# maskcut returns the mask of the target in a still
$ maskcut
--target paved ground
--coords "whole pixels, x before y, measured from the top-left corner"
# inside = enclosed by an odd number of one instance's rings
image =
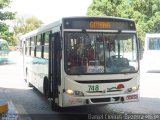
[[[7,114],[8,115],[13,113],[17,113],[16,116],[17,114],[21,115],[21,118],[26,118],[28,119],[29,117],[25,115],[34,114],[50,114],[54,112],[50,109],[49,103],[39,92],[32,88],[27,87],[26,83],[23,78],[22,60],[22,56],[20,56],[18,52],[14,52],[10,54],[10,60],[8,64],[6,64],[0,65],[0,99],[8,100],[9,106],[9,110]],[[4,114],[3,118],[6,117],[6,114]],[[9,118],[14,116],[7,116]]]
[[[152,117],[153,118],[154,117],[160,119],[160,116],[153,116],[160,113],[160,86],[159,88],[160,80],[159,82],[160,74],[158,73],[141,73],[140,88],[141,97],[139,102],[135,102],[122,104],[116,104],[104,105],[88,107],[67,108],[61,112],[53,112],[50,107],[48,102],[39,92],[32,88],[27,87],[26,83],[23,79],[22,68],[22,59],[19,55],[18,53],[13,53],[9,56],[13,62],[7,65],[0,65],[0,99],[7,99],[11,104],[9,105],[13,105],[16,109],[16,110],[22,119],[28,120],[32,119],[33,120],[40,120],[40,118],[43,120],[52,120],[50,119],[61,120],[59,119],[67,120],[65,119],[71,117],[75,120],[79,120],[83,119],[83,115],[86,114],[89,120],[92,115],[102,115],[103,117],[106,115],[113,115],[111,114],[117,115],[122,114],[126,115],[135,114],[145,114],[147,118],[148,119]],[[96,120],[98,119],[93,119]]]

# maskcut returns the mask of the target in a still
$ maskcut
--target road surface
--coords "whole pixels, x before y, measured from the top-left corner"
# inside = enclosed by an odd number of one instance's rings
[[[65,109],[61,112],[53,112],[50,107],[50,105],[46,98],[33,88],[28,87],[23,79],[22,60],[22,58],[19,53],[15,52],[14,52],[10,54],[10,57],[13,62],[9,63],[11,64],[0,65],[0,99],[5,99],[9,101],[10,102],[12,102],[21,118],[28,120],[28,119],[32,120],[36,120],[43,119],[41,120],[60,119],[67,119],[65,118],[71,119],[71,118],[75,120],[82,119],[90,119],[94,120],[101,119],[126,119],[131,117],[135,118],[138,116],[130,116],[133,115],[141,115],[137,117],[139,117],[147,119],[160,119],[159,112],[160,114],[160,86],[159,88],[160,82],[160,73],[149,73],[141,72],[140,91],[140,95],[141,97],[139,102],[125,103],[116,104],[104,105],[85,107],[67,108]],[[142,69],[144,69],[143,66]],[[141,114],[146,114],[144,115]]]

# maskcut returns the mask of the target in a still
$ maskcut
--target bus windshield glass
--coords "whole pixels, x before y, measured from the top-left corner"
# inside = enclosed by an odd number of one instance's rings
[[[137,45],[136,34],[134,33],[96,33],[70,32],[66,32],[65,35],[65,69],[68,74],[103,74],[112,73],[116,74],[123,73],[127,73],[136,72],[138,69]]]

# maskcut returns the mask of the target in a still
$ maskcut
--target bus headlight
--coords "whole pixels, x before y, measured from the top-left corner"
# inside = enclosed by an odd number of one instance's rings
[[[66,93],[69,95],[80,96],[84,96],[84,93],[80,91],[74,91],[69,89],[65,91],[67,92]]]
[[[69,95],[73,95],[74,93],[74,91],[69,89],[65,91],[67,92],[66,93]]]
[[[136,92],[138,89],[139,91],[139,86],[133,86],[135,87],[128,88],[125,92],[125,93],[129,93]]]

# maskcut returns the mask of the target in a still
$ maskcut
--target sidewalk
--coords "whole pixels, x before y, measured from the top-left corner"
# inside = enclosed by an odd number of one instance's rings
[[[1,113],[0,115],[0,119],[3,120],[18,120],[18,113],[15,108],[12,102],[10,100],[8,103],[8,111],[4,113]],[[1,100],[1,99],[0,98],[0,100]]]
[[[8,111],[6,113],[0,114],[0,120],[31,120],[30,116],[26,114],[19,114],[19,113],[12,101],[8,101]]]

